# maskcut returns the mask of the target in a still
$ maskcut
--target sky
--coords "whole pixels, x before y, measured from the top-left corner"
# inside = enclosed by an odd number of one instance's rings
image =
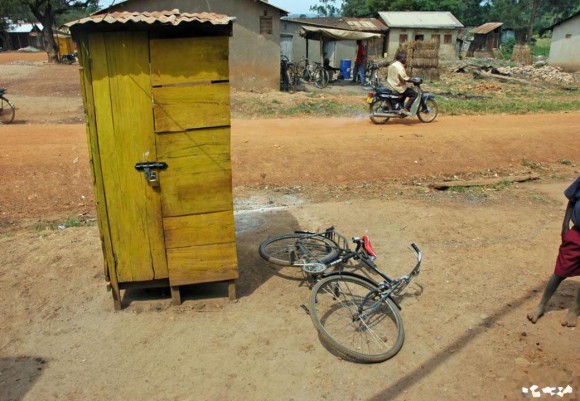
[[[317,5],[320,3],[316,0],[269,0],[269,3],[275,6],[283,9],[290,12],[292,14],[308,14],[313,13],[309,10],[311,5]],[[339,2],[336,3],[339,4]]]

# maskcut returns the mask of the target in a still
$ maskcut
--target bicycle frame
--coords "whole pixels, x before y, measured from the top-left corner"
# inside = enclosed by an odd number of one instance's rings
[[[337,259],[325,265],[324,270],[348,262],[350,259],[359,260],[370,269],[381,277],[383,281],[378,283],[371,279],[354,273],[345,272],[341,270],[323,274],[321,278],[336,275],[345,275],[358,277],[376,286],[384,298],[389,297],[393,294],[396,295],[403,291],[405,287],[409,284],[413,277],[419,274],[422,260],[422,252],[414,242],[409,246],[414,253],[417,260],[416,264],[409,274],[394,279],[382,272],[374,262],[375,257],[371,255],[375,251],[367,251],[364,238],[353,237],[352,241],[357,245],[354,251],[349,248],[347,239],[331,227],[324,232],[316,233],[301,231],[297,231],[298,234],[305,234],[305,238],[309,238],[317,236],[323,236],[333,241],[337,246],[340,251],[339,255]],[[308,251],[297,241],[297,247],[303,255],[308,255]],[[310,262],[305,260],[303,264],[295,264],[298,266],[305,266],[317,264],[322,264],[317,262]]]

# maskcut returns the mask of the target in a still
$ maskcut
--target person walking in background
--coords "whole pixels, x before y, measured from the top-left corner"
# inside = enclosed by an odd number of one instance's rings
[[[357,49],[354,69],[353,72],[353,78],[351,82],[353,83],[357,82],[357,78],[360,83],[364,85],[365,78],[366,58],[366,49],[361,40],[357,40]]]
[[[563,221],[561,234],[562,240],[559,250],[554,272],[547,284],[540,302],[536,308],[527,314],[529,320],[534,324],[544,314],[548,301],[556,291],[561,282],[566,278],[574,276],[580,276],[580,175],[564,192],[568,202]],[[575,327],[577,319],[580,313],[580,287],[575,302],[571,307],[565,319],[562,323],[562,326]],[[570,222],[574,225],[570,229]]]

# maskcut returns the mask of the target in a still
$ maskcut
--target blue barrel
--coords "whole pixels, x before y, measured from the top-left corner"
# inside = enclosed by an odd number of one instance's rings
[[[351,67],[352,61],[349,59],[342,59],[340,62],[340,69],[341,73],[345,80],[346,79],[350,79],[351,71]]]

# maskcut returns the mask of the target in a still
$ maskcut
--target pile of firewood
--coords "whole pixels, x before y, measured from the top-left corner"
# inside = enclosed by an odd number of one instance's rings
[[[540,84],[544,83],[553,84],[561,86],[580,86],[580,76],[565,72],[559,67],[547,65],[536,67],[529,65],[511,67],[507,67],[484,66],[472,64],[463,65],[453,70],[453,72],[460,73],[472,73],[475,79],[494,79],[506,82],[516,82],[526,84]]]
[[[562,71],[562,69],[556,66],[545,65],[539,68],[529,65],[523,66],[499,68],[497,69],[512,76],[516,76],[529,79],[535,81],[541,81],[564,85],[576,85],[580,84],[577,77],[572,74]]]

